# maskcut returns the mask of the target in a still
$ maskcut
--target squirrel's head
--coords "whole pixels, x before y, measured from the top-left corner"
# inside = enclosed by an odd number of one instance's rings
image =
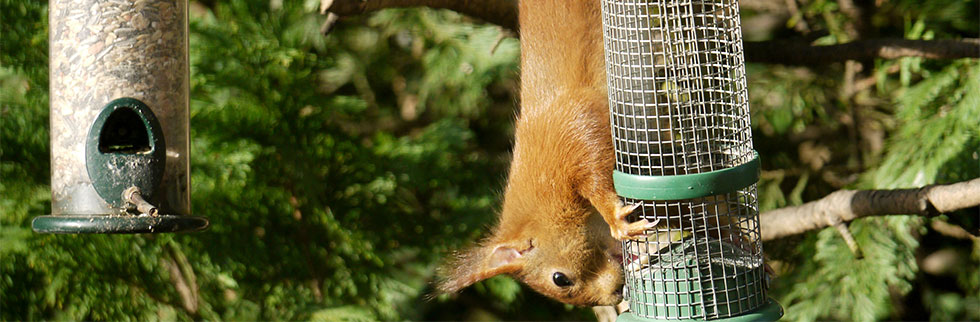
[[[587,215],[590,219],[585,223],[546,227],[536,227],[525,225],[516,231],[497,230],[493,235],[475,247],[460,253],[441,270],[442,281],[438,284],[439,291],[453,293],[476,282],[500,274],[508,274],[519,279],[541,294],[565,303],[584,306],[617,305],[622,299],[623,275],[621,263],[620,243],[610,236],[608,227],[598,215]]]

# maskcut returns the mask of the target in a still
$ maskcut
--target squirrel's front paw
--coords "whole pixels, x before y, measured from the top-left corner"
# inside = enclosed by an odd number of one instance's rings
[[[642,204],[635,204],[631,205],[620,205],[616,207],[614,215],[615,219],[613,224],[610,225],[611,234],[615,238],[621,240],[632,239],[639,237],[644,236],[646,230],[656,227],[660,220],[658,219],[653,222],[643,219],[633,222],[628,222],[627,217],[635,211]]]

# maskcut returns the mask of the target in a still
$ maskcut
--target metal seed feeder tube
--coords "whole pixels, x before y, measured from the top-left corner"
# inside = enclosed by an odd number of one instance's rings
[[[759,171],[758,155],[752,145],[738,5],[735,0],[601,0],[610,112],[616,161],[614,185],[626,204],[642,204],[633,220],[645,219],[658,224],[644,235],[623,243],[626,289],[624,294],[630,305],[629,311],[618,318],[623,321],[775,320],[782,316],[781,306],[767,297],[768,277],[764,269],[756,187]]]
[[[190,197],[188,99],[189,86],[187,0],[148,0],[126,1],[104,0],[52,0],[49,5],[50,113],[52,214],[35,218],[32,224],[34,230],[43,233],[152,233],[202,230],[208,226],[208,219],[191,216]]]

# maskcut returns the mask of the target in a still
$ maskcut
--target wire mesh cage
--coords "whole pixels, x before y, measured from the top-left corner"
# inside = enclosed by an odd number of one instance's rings
[[[601,0],[611,120],[616,157],[615,186],[626,204],[642,204],[638,217],[658,224],[639,239],[624,242],[624,267],[630,311],[633,316],[648,319],[718,319],[748,314],[769,304],[762,254],[755,184],[758,178],[758,158],[752,146],[738,7],[736,0]]]

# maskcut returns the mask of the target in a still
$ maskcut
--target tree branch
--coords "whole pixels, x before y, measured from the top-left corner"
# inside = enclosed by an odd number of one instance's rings
[[[518,26],[518,17],[517,10],[518,0],[321,0],[320,13],[330,12],[340,16],[358,15],[388,8],[425,7],[440,9],[447,9],[516,31]]]
[[[193,315],[198,315],[199,299],[198,287],[195,274],[186,257],[177,247],[174,241],[170,241],[167,245],[168,256],[161,259],[169,271],[171,281],[180,296],[182,305],[187,312]]]
[[[824,64],[849,60],[868,60],[876,58],[889,59],[895,59],[905,57],[921,57],[931,59],[943,59],[976,58],[980,57],[980,39],[971,38],[959,40],[926,40],[886,39],[861,40],[838,45],[814,46],[802,42],[782,41],[748,42],[744,43],[744,52],[746,60],[750,62],[795,65],[811,65]]]
[[[925,40],[887,39],[862,40],[838,45],[820,46],[813,46],[805,42],[789,41],[744,42],[744,52],[746,61],[750,62],[795,65],[815,65],[852,60],[867,60],[875,58],[892,59],[904,57],[919,57],[934,59],[980,58],[980,39],[944,40]],[[517,0],[321,0],[321,13],[330,13],[340,16],[358,15],[388,8],[425,7],[452,10],[515,31],[519,28]],[[322,29],[327,30],[332,21]]]
[[[881,190],[866,190],[862,191],[844,190],[837,191],[819,200],[809,202],[799,206],[782,208],[762,213],[760,219],[763,240],[772,240],[834,225],[838,223],[849,222],[860,217],[908,214],[916,214],[924,216],[935,216],[942,213],[973,207],[980,205],[980,178],[968,181],[946,185],[933,185],[915,189]]]

